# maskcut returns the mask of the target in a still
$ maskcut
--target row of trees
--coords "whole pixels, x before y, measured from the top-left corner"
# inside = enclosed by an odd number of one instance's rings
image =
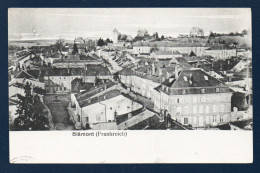
[[[37,95],[33,97],[31,93],[31,88],[28,82],[27,82],[24,88],[25,90],[25,96],[18,95],[20,102],[17,106],[17,110],[16,113],[18,117],[14,119],[13,130],[21,131],[30,130],[48,130],[49,128],[49,122],[48,118],[45,114],[44,109],[39,97]]]
[[[248,31],[247,30],[243,30],[241,33],[237,32],[233,33],[235,32],[231,32],[228,34],[218,33],[214,33],[211,31],[209,35],[209,38],[213,38],[221,36],[243,36],[248,35]]]
[[[99,38],[97,42],[97,46],[103,46],[108,44],[109,43],[113,43],[113,41],[108,38],[105,40],[104,40],[101,38]]]

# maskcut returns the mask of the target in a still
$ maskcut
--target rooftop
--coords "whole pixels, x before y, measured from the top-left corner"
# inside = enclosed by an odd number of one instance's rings
[[[178,73],[178,77],[176,79],[175,75],[164,81],[160,87],[159,86],[159,90],[164,92],[168,94],[198,94],[215,93],[220,92],[218,93],[230,92],[229,88],[223,83],[219,80],[211,76],[204,71],[200,69],[191,69],[189,70],[183,70]],[[215,89],[218,88],[218,91]]]
[[[83,66],[83,68],[52,68],[48,69],[45,73],[45,75],[54,76],[80,76],[84,75],[89,76],[97,76],[101,75],[102,76],[111,75],[110,70],[109,72],[108,68],[103,65],[99,64],[87,64],[86,66],[85,64],[86,70]]]
[[[81,107],[89,106],[89,105],[93,104],[109,99],[113,98],[117,96],[121,95],[119,91],[116,89],[112,89],[114,90],[109,90],[101,95],[99,95],[95,97],[93,97],[85,101],[80,104]]]
[[[152,52],[155,53],[157,55],[180,55],[180,53],[179,52],[175,52],[163,51],[156,51]]]
[[[78,101],[80,105],[81,106],[82,106],[86,103],[89,98],[94,96],[99,93],[103,91],[105,91],[105,89],[108,89],[116,85],[115,83],[111,81],[108,81],[104,83],[102,82],[98,82],[94,85],[90,86],[86,92],[80,93],[75,95],[75,96]]]

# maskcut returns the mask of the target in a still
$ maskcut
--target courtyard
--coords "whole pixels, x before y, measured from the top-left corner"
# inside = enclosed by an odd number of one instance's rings
[[[49,94],[44,96],[44,101],[46,105],[47,105],[51,112],[53,120],[55,130],[73,130],[75,129],[73,124],[70,120],[70,117],[68,112],[67,109],[68,106],[70,101],[70,95],[68,94],[62,94],[64,95],[58,94]]]

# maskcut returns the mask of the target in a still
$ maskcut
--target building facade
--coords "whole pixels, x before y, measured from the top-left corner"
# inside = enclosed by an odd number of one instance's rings
[[[231,108],[231,98],[232,94],[228,87],[224,84],[218,80],[210,76],[205,72],[200,69],[193,69],[189,70],[184,70],[164,82],[157,91],[155,106],[156,111],[161,112],[165,115],[169,114],[171,118],[185,125],[189,125],[193,127],[199,127],[214,126],[223,123],[230,122]]]

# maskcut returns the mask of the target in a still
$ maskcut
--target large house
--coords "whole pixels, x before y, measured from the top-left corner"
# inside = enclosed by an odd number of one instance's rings
[[[235,56],[237,56],[237,52],[236,49],[209,49],[211,48],[205,50],[203,55],[210,56],[211,56],[217,59],[225,59]]]
[[[184,43],[165,41],[156,42],[142,42],[138,43],[133,46],[133,54],[150,54],[152,49],[163,51],[174,52],[178,52],[182,54],[189,54],[192,52],[194,52],[197,56],[201,56],[204,55],[205,50],[209,48],[210,47],[205,47],[207,46],[203,44],[198,42],[190,43]]]
[[[112,75],[108,69],[105,64],[87,64],[82,68],[74,68],[70,66],[71,67],[63,68],[52,68],[46,71],[45,70],[44,80],[46,88],[46,92],[53,93],[53,92],[58,93],[64,93],[71,92],[72,81],[77,78],[81,78],[85,81],[86,80],[90,77],[96,77],[99,79],[112,79]]]
[[[119,86],[111,82],[109,82],[100,86],[96,86],[84,93],[75,94],[71,94],[71,102],[70,106],[69,111],[75,124],[76,128],[80,129],[81,128],[95,128],[96,125],[102,123],[111,123],[116,125],[116,117],[119,116],[130,113],[137,110],[142,108],[142,105],[132,100],[121,94],[118,90]]]
[[[136,69],[134,71],[129,69],[125,68],[119,72],[119,77],[122,83],[126,85],[126,87],[139,94],[152,100],[154,100],[155,95],[154,92],[155,92],[154,88],[158,87],[161,83],[171,76],[175,71],[175,66],[179,66],[180,69],[188,69],[191,67],[186,63],[181,62],[181,60],[171,59],[173,60],[163,61],[144,61],[144,64],[141,63],[143,62],[139,62],[140,66]]]
[[[172,59],[178,57],[182,57],[182,54],[178,52],[161,51],[160,51],[155,51],[153,52],[149,55],[153,58],[158,59]]]
[[[173,119],[185,125],[189,125],[193,127],[198,127],[213,126],[221,123],[225,123],[230,121],[231,109],[231,98],[232,94],[229,88],[225,84],[213,77],[209,75],[201,69],[192,69],[188,70],[176,71],[175,75],[174,75],[165,81],[160,86],[156,88],[156,93],[155,110],[162,113],[166,116],[170,115],[172,119]]]

